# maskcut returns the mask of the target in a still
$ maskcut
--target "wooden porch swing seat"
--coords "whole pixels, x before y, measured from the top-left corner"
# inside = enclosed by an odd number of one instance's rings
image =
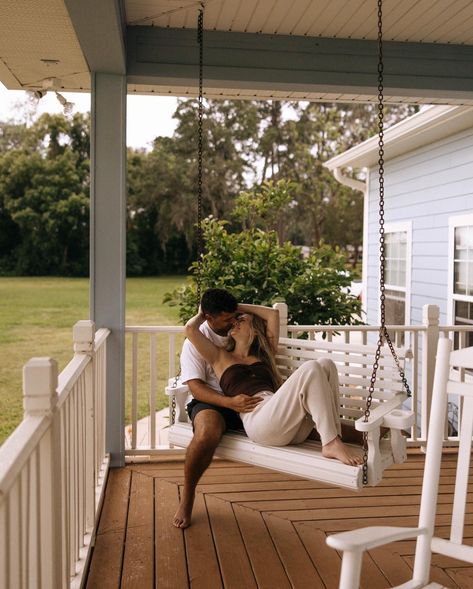
[[[368,485],[376,485],[382,478],[383,470],[394,463],[402,463],[406,458],[406,440],[402,432],[413,424],[414,413],[401,407],[407,398],[395,363],[389,351],[382,353],[379,363],[378,380],[374,393],[371,412],[368,421],[364,422],[364,410],[376,347],[368,344],[355,344],[281,337],[277,363],[284,379],[306,361],[328,356],[337,364],[340,383],[340,416],[342,423],[368,433]],[[351,466],[322,456],[320,442],[310,440],[298,445],[279,447],[262,446],[251,441],[243,432],[232,431],[225,434],[216,452],[217,456],[275,470],[356,490],[362,489],[362,466]],[[179,447],[187,447],[192,439],[193,433],[185,409],[189,394],[187,386],[171,379],[166,390],[172,407],[175,402],[176,412],[175,422],[169,428],[169,443]],[[379,440],[381,427],[390,427],[390,435],[388,439]],[[405,358],[405,350],[400,349],[398,355],[402,363]]]
[[[473,347],[451,352],[452,341],[443,337],[438,344],[431,411],[418,527],[414,528],[390,527],[369,527],[336,534],[327,538],[327,544],[337,550],[343,552],[343,557],[339,589],[359,589],[362,560],[364,552],[396,541],[417,539],[412,579],[400,585],[396,589],[442,589],[441,585],[430,581],[430,567],[432,552],[473,564],[473,546],[466,544],[464,540],[465,520],[472,446],[473,424],[473,380],[468,372],[463,379],[465,369],[473,369]],[[445,430],[447,403],[449,394],[458,396],[461,401],[461,425],[452,513],[449,540],[434,536],[443,438]]]

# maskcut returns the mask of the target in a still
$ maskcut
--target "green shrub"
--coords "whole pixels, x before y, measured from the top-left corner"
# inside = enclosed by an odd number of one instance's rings
[[[277,301],[286,302],[289,310],[289,322],[297,324],[358,324],[361,311],[360,301],[347,292],[351,282],[351,275],[346,270],[346,257],[326,244],[313,250],[308,258],[303,258],[300,248],[288,242],[279,245],[276,232],[252,228],[236,233],[229,233],[226,228],[227,222],[209,217],[202,224],[206,250],[202,258],[201,280],[203,290],[210,287],[225,288],[234,294],[240,302],[269,305]],[[199,270],[198,263],[194,262],[190,267],[191,283],[165,295],[164,302],[180,307],[180,318],[184,322],[197,311],[197,278]]]

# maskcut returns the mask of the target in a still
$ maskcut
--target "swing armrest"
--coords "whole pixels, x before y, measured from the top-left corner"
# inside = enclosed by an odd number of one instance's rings
[[[414,528],[387,526],[374,526],[361,528],[328,536],[326,540],[327,545],[337,550],[362,552],[368,550],[394,542],[414,538],[427,533],[427,528]]]
[[[407,397],[405,394],[397,394],[396,396],[382,403],[372,410],[368,419],[365,423],[365,417],[358,418],[355,422],[355,427],[357,431],[368,432],[384,425],[384,420],[395,410],[400,406]],[[389,427],[397,427],[393,425],[385,424]]]
[[[168,385],[165,389],[165,394],[169,397],[170,409],[173,397],[176,403],[176,422],[184,423],[189,422],[186,409],[187,400],[190,394],[190,390],[186,384],[182,384],[179,379],[173,378],[168,380]]]

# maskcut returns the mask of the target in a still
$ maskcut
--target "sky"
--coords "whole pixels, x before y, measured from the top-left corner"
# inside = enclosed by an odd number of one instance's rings
[[[134,148],[151,148],[152,141],[158,136],[172,136],[176,123],[172,117],[177,105],[177,98],[169,97],[134,95],[127,95],[127,145]],[[13,120],[24,120],[23,116],[24,110],[20,105],[28,100],[27,93],[23,91],[7,90],[0,81],[0,121]],[[75,104],[74,112],[85,112],[90,111],[90,93],[80,93],[60,92],[66,99]],[[37,104],[38,115],[44,112],[57,113],[62,112],[62,107],[53,92],[49,92]]]

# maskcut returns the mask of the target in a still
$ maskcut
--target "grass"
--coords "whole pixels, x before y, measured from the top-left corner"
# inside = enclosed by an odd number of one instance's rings
[[[89,283],[87,279],[24,277],[7,278],[1,277],[0,285],[0,444],[4,441],[22,419],[22,367],[32,356],[50,356],[56,359],[61,371],[72,356],[72,327],[79,319],[87,319],[89,315]],[[127,302],[126,325],[175,325],[179,323],[177,308],[163,305],[162,300],[164,293],[183,283],[184,277],[164,277],[160,278],[133,278],[127,280]],[[147,411],[149,360],[145,338],[141,338],[139,349],[139,415],[146,415]],[[165,400],[161,391],[168,372],[163,360],[167,355],[167,341],[158,341],[158,376],[159,407],[164,406]],[[126,377],[127,389],[130,385],[130,367],[127,361],[128,368]],[[130,400],[128,391],[126,413],[130,414]],[[180,349],[181,338],[176,344],[176,351]],[[127,345],[127,360],[131,356]]]

